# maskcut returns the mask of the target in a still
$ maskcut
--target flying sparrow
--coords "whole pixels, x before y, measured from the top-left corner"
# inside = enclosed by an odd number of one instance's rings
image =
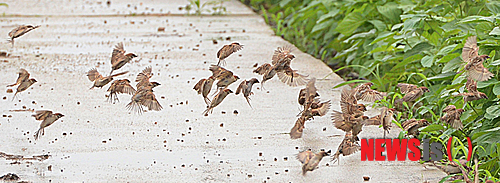
[[[477,82],[472,79],[473,78],[468,77],[467,79],[466,88],[468,91],[468,93],[461,93],[454,96],[463,96],[464,102],[466,103],[470,101],[478,100],[483,99],[488,99],[487,95],[484,93],[478,91],[477,88]]]
[[[468,72],[468,76],[475,80],[480,81],[485,81],[490,79],[495,75],[490,72],[489,72],[487,68],[484,67],[483,63],[486,59],[491,58],[487,55],[478,55],[478,53],[479,49],[477,45],[477,40],[476,36],[472,36],[467,39],[463,49],[462,50],[462,59],[465,64],[464,69],[464,70]],[[460,73],[464,71],[459,72]]]
[[[406,121],[402,123],[401,122],[401,127],[402,126],[404,130],[408,132],[408,135],[412,135],[415,137],[417,137],[419,133],[419,128],[430,125],[426,119],[417,120],[415,119],[410,119]]]
[[[28,79],[21,82],[19,86],[18,86],[16,91],[13,97],[12,101],[13,101],[17,94],[26,90],[30,87],[35,83],[38,81],[32,78],[30,79]]]
[[[198,94],[202,94],[202,95],[204,98],[206,104],[209,105],[211,101],[210,100],[208,97],[209,92],[210,93],[213,83],[215,79],[213,76],[208,77],[210,78],[204,79],[202,79],[192,88],[198,92]]]
[[[231,55],[231,54],[236,52],[242,49],[243,49],[243,45],[238,44],[240,43],[235,42],[228,45],[224,45],[217,53],[217,57],[219,60],[218,64],[217,65],[218,67],[221,63],[221,60],[224,66],[225,64],[225,59]]]
[[[211,102],[207,109],[203,112],[203,115],[208,115],[209,112],[212,113],[213,109],[214,108],[220,104],[226,97],[228,94],[233,93],[230,89],[222,89],[224,90],[220,90],[220,91],[214,98]]]
[[[302,163],[302,174],[305,176],[307,172],[308,171],[312,171],[316,169],[317,169],[318,165],[324,156],[329,156],[331,152],[332,151],[324,152],[326,151],[321,151],[315,154],[311,151],[310,150],[306,150],[297,154],[296,158]]]
[[[22,25],[15,28],[11,31],[8,34],[8,35],[10,38],[9,42],[11,42],[12,46],[13,48],[14,46],[14,39],[17,38],[18,38],[23,35],[41,26],[39,25],[35,26],[29,25]]]
[[[320,102],[319,99],[316,99],[312,104],[309,110],[306,110],[305,113],[307,119],[313,118],[315,116],[322,116],[326,115],[330,108],[331,104],[330,100],[329,100],[325,102]]]
[[[261,84],[261,90],[263,90],[264,89],[263,84],[267,81],[271,79],[276,75],[276,71],[271,64],[267,63],[265,64],[264,64],[255,69],[253,72],[258,74],[263,75],[262,81]]]
[[[137,82],[136,86],[137,90],[139,90],[144,87],[151,86],[152,84],[149,79],[153,76],[152,71],[152,67],[150,66],[148,66],[141,72],[136,76],[136,78],[135,82]],[[161,85],[159,83],[155,82],[153,83],[156,83],[155,86]]]
[[[35,117],[36,120],[40,120],[43,122],[40,124],[40,128],[35,132],[35,139],[36,141],[39,137],[41,133],[42,136],[44,133],[44,129],[54,123],[55,121],[64,116],[64,115],[60,113],[55,113],[54,115],[52,111],[44,110],[39,110],[35,112],[37,113],[31,116],[34,117]]]
[[[359,85],[355,88],[354,89],[355,96],[357,100],[361,100],[369,102],[374,102],[374,101],[383,99],[383,97],[387,95],[385,92],[380,92],[376,90],[371,89],[371,86],[373,86],[373,83],[365,83]]]
[[[446,114],[440,118],[440,120],[450,125],[451,125],[452,128],[457,129],[462,129],[463,127],[463,125],[461,119],[460,120],[461,115],[464,111],[464,109],[455,109],[457,108],[453,105],[448,105],[448,106],[444,108],[442,112]]]
[[[231,84],[237,81],[239,78],[239,77],[232,74],[234,73],[222,67],[214,65],[213,65],[208,69],[213,73],[213,77],[219,80],[216,84],[218,88],[219,89],[226,88]]]
[[[106,85],[113,80],[113,77],[119,76],[128,73],[128,71],[104,77],[94,68],[89,71],[88,71],[87,75],[89,80],[93,82],[94,82],[92,87],[89,89],[93,89],[95,87],[101,88]]]
[[[131,53],[125,54],[125,51],[122,43],[121,42],[117,44],[113,50],[111,60],[112,69],[110,73],[110,76],[114,70],[117,70],[124,66],[127,63],[137,56],[133,53]]]
[[[255,83],[259,83],[259,81],[255,78],[253,78],[249,80],[250,81],[245,80],[241,82],[237,89],[235,93],[235,95],[238,95],[241,91],[243,94],[243,95],[245,98],[250,107],[253,108],[250,103],[250,98],[248,97],[254,93],[252,92],[251,92],[253,84]]]
[[[275,50],[273,55],[272,58],[272,64],[275,65],[282,65],[289,64],[295,57],[292,53],[291,55],[292,49],[292,47],[290,46],[285,46],[283,47],[279,47]]]
[[[123,79],[119,80],[115,80],[108,89],[107,91],[110,92],[108,96],[108,101],[111,102],[115,103],[115,101],[119,101],[117,95],[120,94],[124,93],[127,94],[132,95],[137,91],[130,85],[130,81],[127,79]]]
[[[333,156],[331,161],[335,161],[334,162],[338,160],[340,155],[347,156],[355,153],[361,149],[359,145],[356,141],[352,140],[354,139],[352,134],[350,132],[346,132],[345,136],[343,140],[340,144],[338,148],[336,153]]]
[[[397,87],[399,87],[401,91],[401,93],[405,94],[403,98],[396,100],[396,103],[402,103],[403,101],[406,102],[414,101],[425,93],[431,91],[426,87],[417,87],[416,85],[403,83],[398,83]]]
[[[132,97],[130,103],[126,105],[126,108],[131,111],[137,112],[138,114],[142,114],[143,110],[144,112],[143,106],[147,107],[149,111],[150,110],[153,110],[158,111],[162,110],[162,106],[161,105],[157,100],[153,92],[152,88],[160,84],[152,81],[152,85],[149,85],[142,88],[140,90],[138,89]]]
[[[9,87],[15,86],[20,84],[24,81],[29,79],[30,74],[26,70],[21,68],[18,73],[18,77],[16,83],[9,85],[6,86]]]

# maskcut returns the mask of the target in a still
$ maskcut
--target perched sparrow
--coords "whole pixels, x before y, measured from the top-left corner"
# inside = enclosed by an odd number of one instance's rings
[[[415,85],[403,83],[398,83],[397,87],[399,87],[401,91],[401,93],[405,94],[403,98],[396,100],[396,103],[402,103],[403,101],[406,102],[414,101],[425,93],[431,91],[426,87],[418,87]]]
[[[332,151],[324,152],[326,151],[321,151],[315,154],[311,151],[310,150],[306,150],[297,154],[296,158],[302,163],[302,174],[305,176],[307,172],[308,171],[312,171],[316,169],[317,169],[318,165],[324,156],[329,156],[331,152]]]
[[[255,83],[259,83],[259,81],[255,78],[253,78],[248,81],[246,80],[242,81],[236,91],[235,95],[238,95],[241,91],[243,94],[243,95],[245,98],[250,107],[253,108],[251,105],[249,100],[250,100],[249,96],[253,94],[253,92],[251,92],[253,84]]]
[[[111,102],[119,101],[117,95],[117,94],[121,94],[123,93],[131,95],[132,95],[137,91],[130,85],[130,81],[127,79],[122,79],[120,80],[115,80],[108,89],[107,91],[110,92],[108,96],[108,101]]]
[[[161,105],[157,100],[152,90],[152,88],[153,88],[155,84],[153,84],[153,86],[148,86],[144,87],[139,90],[138,89],[132,97],[130,103],[126,105],[126,108],[131,111],[138,112],[136,113],[142,114],[143,110],[143,106],[144,106],[148,108],[148,110],[153,110],[158,111],[162,110],[162,106]],[[155,83],[157,82],[152,82]]]
[[[334,162],[338,160],[340,155],[347,156],[355,153],[361,149],[359,145],[356,141],[352,140],[354,139],[352,134],[349,132],[347,132],[343,140],[340,144],[338,148],[336,153],[333,156],[331,161],[335,161]]]
[[[463,96],[464,102],[466,103],[470,101],[478,100],[483,99],[488,99],[487,95],[477,90],[477,82],[472,79],[469,76],[467,79],[466,87],[468,91],[468,93],[461,93],[454,96]]]
[[[14,95],[12,100],[14,100],[14,99],[18,93],[22,92],[26,90],[35,83],[38,81],[36,80],[32,78],[32,79],[25,80],[20,83],[20,84],[17,88],[17,90]]]
[[[393,118],[395,109],[391,108],[388,108],[384,107],[380,115],[381,121],[382,127],[383,125],[384,133],[384,138],[385,140],[386,132],[389,133],[390,128],[392,125]]]
[[[442,112],[446,114],[440,118],[440,120],[450,125],[451,125],[452,128],[457,129],[462,129],[463,127],[462,121],[460,119],[461,115],[464,111],[464,109],[455,109],[457,108],[453,105],[448,105]]]
[[[88,71],[87,75],[89,80],[95,83],[93,85],[90,89],[92,89],[95,87],[101,88],[113,80],[113,77],[119,76],[128,73],[128,71],[112,75],[104,77],[94,68],[89,71]]]
[[[302,137],[303,130],[305,127],[305,122],[306,120],[304,115],[301,115],[297,120],[290,132],[290,135],[291,139],[297,139]]]
[[[371,89],[371,86],[374,84],[372,83],[363,83],[365,84],[361,84],[356,87],[353,92],[355,93],[354,96],[355,96],[357,100],[361,100],[369,102],[374,102],[374,101],[383,99],[383,97],[387,95],[386,93]]]
[[[14,46],[14,39],[19,37],[41,26],[39,25],[35,26],[29,25],[22,25],[15,28],[11,31],[8,34],[8,35],[10,38],[9,42],[11,42],[12,46],[13,48]]]
[[[236,52],[242,49],[243,47],[244,46],[236,42],[235,42],[228,45],[224,45],[217,53],[217,57],[219,60],[218,64],[217,65],[218,67],[221,63],[221,61],[223,61],[223,65],[225,65],[225,58],[226,58],[231,55],[231,54]]]
[[[20,84],[24,81],[29,79],[30,74],[26,70],[21,68],[18,73],[18,77],[16,83],[9,85],[6,86],[9,87],[15,86]]]
[[[41,122],[40,127],[35,133],[35,139],[36,141],[39,137],[41,133],[42,136],[44,133],[44,129],[54,123],[55,121],[64,116],[64,115],[60,113],[55,113],[54,115],[52,111],[44,110],[40,110],[35,112],[37,113],[31,116],[34,117],[35,117],[36,120],[42,120],[42,124]]]
[[[117,70],[124,66],[127,63],[137,56],[133,53],[131,53],[125,54],[125,51],[122,43],[121,42],[117,44],[113,50],[111,60],[112,69],[110,73],[110,76],[114,70]]]
[[[486,59],[491,58],[487,55],[478,55],[479,48],[478,48],[477,44],[477,40],[476,36],[472,36],[467,39],[463,49],[462,50],[462,59],[465,64],[464,69],[468,72],[468,76],[475,80],[480,81],[485,81],[490,79],[495,75],[490,72],[489,72],[487,68],[484,67],[483,63]],[[459,72],[460,73],[464,71]]]
[[[414,119],[410,119],[406,121],[402,123],[401,122],[401,127],[402,126],[404,130],[408,132],[408,135],[413,135],[414,137],[418,136],[419,132],[418,129],[422,127],[427,126],[429,125],[428,121],[425,119],[418,120]]]
[[[211,101],[210,100],[208,97],[209,92],[210,93],[213,83],[215,79],[213,76],[208,77],[210,78],[204,79],[202,79],[192,88],[198,92],[198,94],[202,94],[202,95],[204,98],[206,104],[209,105]]]
[[[237,81],[240,78],[237,76],[233,75],[233,72],[219,66],[213,65],[208,69],[212,72],[214,79],[215,77],[218,81],[219,80],[216,84],[218,88],[219,89],[226,88],[231,84]]]
[[[220,90],[220,91],[214,98],[211,102],[207,109],[203,112],[203,115],[208,115],[209,112],[212,113],[213,109],[214,108],[220,104],[225,98],[228,94],[233,93],[230,89],[222,89],[224,90]]]

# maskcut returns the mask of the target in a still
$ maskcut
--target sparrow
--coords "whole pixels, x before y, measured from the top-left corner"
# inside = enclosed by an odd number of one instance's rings
[[[408,132],[408,135],[412,135],[415,137],[417,137],[419,133],[419,128],[430,125],[426,119],[417,120],[415,119],[409,119],[402,123],[401,124],[404,130]]]
[[[40,120],[43,122],[40,124],[40,128],[36,131],[34,136],[36,141],[39,137],[41,133],[42,136],[44,133],[44,129],[52,124],[60,118],[64,116],[64,115],[60,113],[55,113],[54,115],[52,111],[44,110],[39,110],[35,112],[37,113],[35,114],[33,114],[32,117],[35,117],[36,120]]]
[[[304,107],[304,111],[307,110],[309,110],[315,99],[317,94],[317,89],[315,86],[316,78],[313,78],[309,80],[305,88],[305,96]]]
[[[380,119],[380,115],[376,115],[376,116],[371,117],[368,119],[364,121],[364,125],[380,125],[382,124],[382,120]]]
[[[466,88],[468,91],[468,93],[461,93],[454,96],[463,96],[464,102],[466,103],[470,101],[478,100],[483,99],[488,99],[487,95],[484,93],[478,91],[477,88],[477,82],[472,79],[469,76],[467,79]]]
[[[354,114],[348,115],[350,114],[343,113],[333,110],[332,116],[331,117],[335,127],[350,134],[353,139],[352,141],[358,141],[359,139],[357,136],[362,130],[363,125],[366,124],[363,122],[370,118],[367,116],[357,116]]]
[[[121,94],[123,93],[131,95],[132,95],[137,91],[130,85],[130,81],[127,79],[122,79],[120,80],[115,80],[108,89],[107,91],[110,92],[108,96],[108,101],[111,102],[115,103],[115,101],[119,101],[117,95],[117,94]]]
[[[88,71],[87,75],[89,80],[95,83],[93,85],[90,89],[92,89],[95,87],[101,88],[109,83],[113,80],[113,77],[119,76],[128,73],[128,71],[123,72],[116,74],[104,77],[94,68],[89,71]]]
[[[297,139],[302,137],[303,131],[303,130],[305,127],[306,116],[302,115],[297,119],[297,120],[290,132],[290,135],[291,139]]]
[[[318,168],[318,165],[324,156],[329,156],[331,152],[331,151],[326,152],[324,151],[323,150],[315,154],[311,151],[310,150],[306,150],[297,154],[296,158],[302,163],[302,174],[305,176],[307,172],[308,171],[312,171]]]
[[[124,66],[127,63],[137,56],[133,53],[131,53],[125,54],[125,51],[122,43],[121,42],[117,44],[113,50],[111,60],[111,65],[112,71],[111,69],[110,76],[114,70],[117,70]]]
[[[210,78],[205,79],[201,79],[193,88],[195,90],[204,97],[204,100],[207,105],[209,105],[211,101],[210,100],[208,97],[209,92],[210,93],[213,83],[215,79],[213,76],[208,77]]]
[[[235,42],[228,45],[224,45],[217,53],[217,57],[219,60],[218,64],[217,65],[218,67],[221,63],[221,60],[224,66],[225,64],[225,59],[231,55],[231,54],[236,52],[242,49],[243,49],[243,45],[238,44],[240,43]]]
[[[160,84],[153,81],[152,85],[149,85],[141,88],[140,90],[138,89],[132,97],[130,103],[126,105],[126,107],[129,111],[133,111],[139,113],[137,114],[142,114],[143,110],[143,106],[148,108],[148,110],[153,110],[158,111],[162,110],[162,106],[161,105],[157,100],[153,92],[152,88]]]
[[[216,65],[212,65],[209,69],[212,73],[213,74],[212,76],[218,80],[219,80],[216,84],[219,90],[220,89],[224,89],[228,87],[231,84],[237,81],[239,78],[239,77],[232,74],[234,73],[222,67]]]
[[[305,101],[306,97],[306,88],[304,88],[299,91],[298,100],[299,105],[304,106]],[[319,97],[320,96],[316,91],[316,93],[315,97]]]
[[[426,87],[417,87],[416,85],[403,83],[398,83],[397,87],[399,87],[402,94],[405,94],[403,98],[396,100],[396,103],[402,103],[403,101],[406,102],[414,101],[425,93],[431,91]]]
[[[454,161],[449,162],[451,161],[444,163],[446,164],[436,164],[434,161],[432,162],[434,166],[435,166],[440,170],[449,175],[462,173],[464,174],[468,174],[472,169],[471,167],[467,166],[467,160],[463,159],[458,159],[459,162],[462,167],[460,167],[458,163]],[[464,178],[462,175],[459,175],[451,177],[448,179],[452,181],[455,180],[464,180]],[[464,181],[467,182],[471,182],[470,180],[468,181]]]
[[[203,113],[203,115],[208,115],[209,112],[212,113],[214,108],[220,104],[226,97],[228,95],[231,93],[234,93],[229,89],[222,89],[224,90],[220,90],[220,91],[214,98],[211,102],[209,106],[207,106],[207,108]]]
[[[14,46],[14,39],[17,38],[18,38],[23,35],[41,26],[39,25],[35,26],[29,25],[22,25],[15,28],[11,31],[8,34],[8,35],[10,38],[9,42],[11,42],[12,46],[13,48]]]
[[[310,119],[314,117],[315,116],[324,116],[329,111],[331,104],[330,100],[329,100],[325,102],[320,102],[319,99],[315,99],[315,100],[311,105],[310,109],[305,111],[305,113],[304,113],[307,119]]]
[[[392,125],[393,118],[395,109],[391,108],[388,108],[384,107],[380,115],[381,116],[382,124],[384,131],[384,138],[385,140],[386,132],[389,133],[390,128]]]
[[[235,95],[238,95],[241,91],[243,94],[243,95],[245,98],[250,107],[253,108],[250,103],[250,98],[248,97],[254,93],[252,92],[251,92],[253,84],[255,83],[259,83],[258,79],[254,78],[253,78],[249,80],[250,81],[245,80],[241,82],[237,89],[235,93]]]
[[[478,48],[477,44],[477,40],[476,36],[470,36],[466,41],[462,50],[462,59],[465,65],[463,70],[459,72],[458,73],[458,74],[464,71],[464,70],[467,71],[469,77],[470,77],[475,80],[480,81],[485,81],[490,79],[495,75],[488,71],[488,69],[484,67],[483,63],[485,60],[491,58],[487,55],[478,55],[479,48]]]
[[[371,89],[371,86],[373,86],[373,83],[363,83],[365,84],[361,84],[354,88],[354,90],[355,96],[357,100],[361,100],[369,102],[375,102],[373,101],[384,99],[382,98],[388,94],[384,92],[380,92],[376,90]]]
[[[29,79],[30,74],[26,70],[21,68],[18,73],[18,77],[16,83],[9,85],[6,86],[8,87],[12,87],[20,84],[24,81]]]
[[[267,63],[262,65],[252,72],[259,74],[264,76],[263,77],[261,85],[263,85],[267,80],[271,79],[276,75],[278,75],[279,79],[284,83],[288,85],[293,87],[306,84],[307,82],[306,78],[307,76],[299,74],[296,70],[294,70],[290,67],[291,61],[296,57],[291,54],[291,47],[285,47],[278,47],[275,51],[272,58],[272,65]]]
[[[25,80],[21,82],[19,86],[18,86],[16,91],[13,97],[12,101],[13,101],[17,94],[26,90],[33,85],[33,84],[37,82],[37,80],[33,79],[32,77],[31,79]]]
[[[444,116],[441,117],[440,120],[450,125],[452,128],[457,129],[462,129],[463,127],[462,121],[460,119],[461,115],[464,111],[464,109],[455,109],[457,108],[453,105],[448,105],[448,106],[444,108],[442,112],[445,113]]]
[[[343,140],[340,144],[338,148],[336,153],[333,156],[331,161],[335,161],[334,162],[338,160],[340,155],[347,156],[355,153],[361,149],[361,148],[357,142],[352,139],[354,139],[352,134],[349,132],[347,132]]]

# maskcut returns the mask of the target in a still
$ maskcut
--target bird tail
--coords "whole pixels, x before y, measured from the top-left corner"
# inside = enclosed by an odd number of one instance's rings
[[[16,95],[20,92],[18,91],[17,90],[13,97],[11,101],[13,101],[16,97]]]
[[[249,97],[245,97],[247,102],[252,109],[253,109],[253,108],[250,102],[250,98]]]
[[[307,171],[306,166],[303,166],[302,169],[302,175],[305,176],[306,176]]]
[[[6,86],[8,87],[12,87],[18,84],[16,83],[12,84]]]
[[[211,101],[208,97],[204,97],[204,100],[207,105],[208,105],[212,102]]]
[[[116,93],[112,92],[111,91],[107,98],[107,101],[114,104],[116,100],[117,101],[119,102],[119,100]]]
[[[137,112],[135,113],[142,114],[143,110],[143,107],[137,102],[131,101],[130,103],[126,105],[126,108],[130,111]]]
[[[44,133],[44,128],[42,128],[38,129],[35,133],[34,138],[35,136],[35,140],[36,140],[41,136],[39,135]]]
[[[204,116],[209,114],[207,113],[212,113],[213,112],[213,108],[209,107],[201,114]]]

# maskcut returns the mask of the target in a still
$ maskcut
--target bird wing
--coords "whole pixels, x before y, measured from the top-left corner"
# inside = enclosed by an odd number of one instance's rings
[[[490,79],[495,75],[490,72],[489,72],[487,68],[484,67],[482,62],[479,62],[479,63],[472,66],[471,67],[468,71],[469,75],[469,77],[478,81],[485,81]]]
[[[272,58],[272,64],[275,65],[277,64],[284,59],[288,57],[288,55],[290,55],[292,50],[291,46],[286,46],[282,47],[279,47],[275,50],[273,55]]]
[[[257,73],[261,75],[265,74],[266,72],[272,68],[272,65],[268,63],[266,63],[262,65],[257,68],[252,72]]]
[[[468,92],[474,93],[478,92],[477,89],[477,82],[472,79],[473,78],[468,77],[467,79],[466,86],[465,84],[467,91],[468,89]]]
[[[370,102],[374,102],[374,101],[383,99],[383,97],[387,95],[386,93],[371,89],[367,89],[361,93],[361,97],[360,99],[364,101]]]
[[[149,110],[152,110],[159,111],[163,108],[157,100],[153,92],[149,91],[145,94],[145,95],[142,101],[141,102],[142,105],[148,107]]]
[[[402,83],[398,83],[397,87],[399,87],[402,94],[405,94],[418,88],[418,86],[412,84]]]
[[[304,129],[305,117],[302,116],[298,118],[293,128],[291,129],[290,134],[291,139],[297,139],[302,137],[303,129]]]
[[[119,60],[123,60],[125,56],[124,57],[125,51],[123,45],[123,43],[121,42],[117,44],[113,50],[111,60],[111,65],[113,65],[119,61]]]
[[[234,53],[243,49],[243,45],[237,44],[238,43],[233,43],[231,44],[232,52],[230,54]]]
[[[235,95],[237,95],[241,92],[243,91],[243,92],[248,88],[247,83],[247,81],[245,80],[241,82],[237,89],[235,93]]]
[[[307,79],[306,81],[307,76],[305,75],[298,74],[294,69],[293,71],[290,67],[286,67],[288,68],[281,72],[278,72],[277,74],[280,80],[281,81],[286,84],[293,87],[304,85],[307,83]]]
[[[312,159],[314,157],[314,153],[311,151],[307,150],[302,152],[301,152],[297,154],[296,158],[303,164],[307,164],[311,158]]]
[[[99,78],[102,78],[102,75],[98,72],[96,68],[91,69],[90,71],[88,71],[87,75],[89,80],[92,81],[94,81]]]
[[[320,115],[318,116],[323,116],[327,114],[330,108],[331,104],[330,100],[327,101],[322,103],[321,103],[318,108],[312,110],[314,110]]]
[[[217,79],[229,78],[233,76],[233,73],[230,71],[222,67],[215,65],[213,65],[209,68],[210,72],[211,70],[214,78],[215,77]]]
[[[37,113],[31,116],[35,117],[36,120],[43,120],[48,117],[48,116],[52,114],[52,111],[46,110],[39,110],[35,112]]]
[[[149,66],[145,68],[142,72],[137,75],[135,82],[140,82],[145,80],[149,82],[149,80],[152,76],[152,68],[153,67]]]
[[[469,62],[474,58],[478,57],[478,51],[477,40],[476,36],[470,36],[466,41],[462,50],[462,58],[463,62]]]
[[[401,123],[401,127],[402,126],[404,130],[409,131],[409,129],[417,125],[418,125],[418,121],[415,119],[410,119],[408,120],[404,121],[406,122]]]
[[[206,79],[203,79],[199,80],[195,86],[192,88],[198,92],[198,94],[201,94],[203,87],[202,89],[204,82],[205,84]]]
[[[448,113],[457,109],[456,108],[454,105],[448,105],[448,106],[444,108],[442,112],[444,113]]]
[[[117,80],[120,81],[117,86],[117,93],[125,93],[131,95],[133,95],[134,94],[136,90],[131,86],[129,81],[127,80]]]

